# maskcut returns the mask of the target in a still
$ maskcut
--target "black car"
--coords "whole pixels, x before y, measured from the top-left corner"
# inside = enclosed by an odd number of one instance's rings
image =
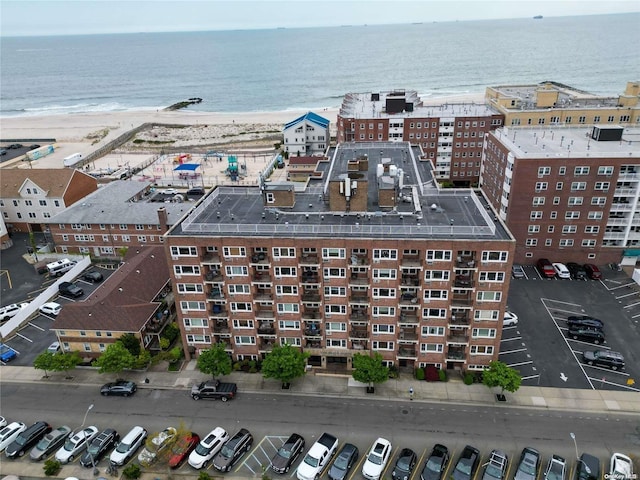
[[[460,455],[451,475],[451,479],[456,480],[471,480],[474,476],[478,467],[479,463],[480,454],[479,450],[474,447],[468,445],[467,444]]]
[[[85,273],[82,278],[86,281],[93,283],[101,282],[103,280],[103,276],[101,272],[95,271],[92,271]]]
[[[34,446],[41,438],[52,430],[51,426],[46,422],[42,421],[38,421],[19,434],[12,443],[7,446],[5,450],[5,454],[7,458],[22,457],[28,449]]]
[[[612,370],[625,369],[625,361],[623,355],[618,352],[607,350],[598,350],[596,351],[587,351],[583,352],[583,361],[589,365],[592,365],[611,368]]]
[[[599,459],[596,457],[587,453],[582,453],[577,464],[575,475],[575,480],[599,480],[601,477],[601,468]]]
[[[604,324],[601,320],[588,316],[569,316],[567,319],[567,325],[570,327],[574,326],[579,327],[594,328],[599,330],[603,330]]]
[[[4,148],[0,148],[0,155],[5,156],[3,155],[7,155],[8,151],[8,150]]]
[[[581,327],[573,326],[575,327],[569,327],[568,334],[569,337],[575,340],[581,340],[597,344],[605,343],[605,336],[602,330],[597,329],[593,328]]]
[[[23,148],[23,145],[18,143],[16,143],[8,146],[7,149],[18,149]]]
[[[33,150],[37,149],[41,147],[39,144],[33,144],[33,145],[28,146],[29,150]]]
[[[583,266],[574,262],[570,262],[566,264],[572,278],[576,280],[587,280],[587,273]]]
[[[253,442],[253,438],[250,432],[246,428],[241,428],[236,434],[223,445],[219,453],[213,458],[213,464],[216,469],[222,472],[229,472],[233,466],[244,454],[250,450]]]
[[[122,380],[117,380],[116,382],[108,383],[102,386],[100,392],[104,396],[114,395],[127,397],[132,395],[137,391],[137,386],[134,382],[130,381]]]
[[[293,433],[277,452],[271,460],[271,468],[276,473],[282,474],[288,472],[292,464],[304,449],[305,443],[303,437],[296,433]]]
[[[88,468],[97,464],[103,456],[117,444],[121,436],[113,429],[106,429],[93,439],[82,456],[80,460],[81,465]]]
[[[84,295],[83,289],[74,284],[70,282],[63,282],[58,285],[59,294],[65,296],[76,298]]]
[[[421,474],[421,480],[441,480],[443,474],[450,460],[450,455],[447,447],[440,444],[435,444],[430,455],[427,459]]]
[[[346,443],[342,448],[331,466],[329,470],[328,475],[331,480],[344,480],[355,463],[356,463],[359,456],[359,451],[357,447],[350,443]]]
[[[416,453],[412,450],[408,448],[403,448],[400,453],[396,461],[395,467],[392,472],[392,480],[407,480],[410,478],[417,461],[417,457]]]

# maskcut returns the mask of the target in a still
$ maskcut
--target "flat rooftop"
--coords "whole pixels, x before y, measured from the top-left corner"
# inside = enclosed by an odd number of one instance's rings
[[[496,219],[495,214],[487,202],[470,189],[439,189],[432,178],[430,162],[421,162],[416,159],[413,148],[406,143],[381,142],[338,145],[333,154],[324,182],[311,182],[304,192],[295,191],[295,205],[290,208],[265,207],[260,187],[218,187],[210,193],[181,221],[170,229],[167,236],[242,236],[328,238],[332,237],[454,239],[513,240],[511,234]],[[326,192],[328,181],[346,171],[347,160],[366,154],[369,160],[368,182],[375,184],[377,160],[390,158],[403,169],[404,183],[402,190],[396,193],[400,199],[394,209],[380,209],[370,187],[368,193],[367,212],[330,211]],[[286,188],[287,183],[280,183],[270,188]]]
[[[399,118],[438,118],[453,119],[460,116],[481,117],[499,114],[496,110],[482,103],[469,102],[465,103],[445,103],[425,106],[416,91],[409,90],[405,91],[392,91],[357,93],[346,93],[339,111],[339,116],[343,118]],[[399,93],[404,93],[405,102],[413,103],[413,111],[405,111],[398,113],[386,113],[386,104],[387,97],[400,98]],[[375,95],[379,95],[379,100],[372,100]]]
[[[167,210],[169,226],[173,224],[192,208],[194,204],[189,202],[179,203],[159,203],[150,201],[155,195],[150,183],[127,180],[119,180],[102,185],[97,190],[50,219],[47,223],[78,223],[93,224],[98,223],[118,225],[123,224],[133,225],[131,224],[154,225],[159,224],[158,209],[163,207]]]
[[[538,128],[518,127],[514,128],[504,127],[491,132],[490,135],[494,135],[518,158],[539,158],[543,157],[556,158],[579,158],[590,157],[628,159],[637,160],[640,156],[640,128],[624,128],[621,141],[597,141],[591,138],[592,126],[578,127],[556,127]],[[601,125],[602,128],[613,127]]]

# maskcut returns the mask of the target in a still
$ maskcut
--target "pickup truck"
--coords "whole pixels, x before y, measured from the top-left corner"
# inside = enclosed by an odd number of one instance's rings
[[[234,383],[223,383],[218,380],[212,380],[210,381],[206,381],[196,385],[193,385],[191,389],[191,399],[198,400],[202,398],[207,399],[220,399],[224,402],[235,397],[237,390],[237,385]]]
[[[320,477],[324,467],[335,454],[338,447],[338,439],[334,436],[328,433],[323,433],[317,441],[312,446],[298,467],[296,473],[298,480],[315,480]]]
[[[70,296],[75,298],[83,295],[84,293],[83,289],[74,284],[70,282],[63,282],[58,285],[59,294],[66,296]]]

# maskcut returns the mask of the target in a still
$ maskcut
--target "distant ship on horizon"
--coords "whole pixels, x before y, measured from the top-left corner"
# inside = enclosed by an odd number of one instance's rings
[[[532,18],[534,19],[543,19],[543,16],[541,15],[537,15]]]

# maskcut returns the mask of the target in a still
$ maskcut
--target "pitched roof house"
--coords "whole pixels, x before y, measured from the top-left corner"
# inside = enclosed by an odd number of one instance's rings
[[[299,117],[285,125],[283,130],[285,151],[292,155],[306,155],[323,154],[326,150],[330,142],[330,121],[312,112],[308,112],[304,115]]]

